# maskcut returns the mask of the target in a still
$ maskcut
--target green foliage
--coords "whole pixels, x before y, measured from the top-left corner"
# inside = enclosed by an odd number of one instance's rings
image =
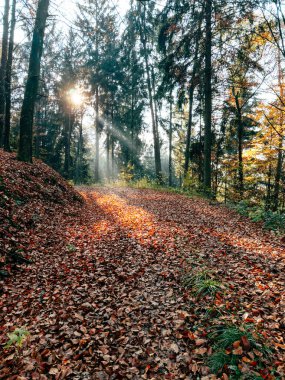
[[[249,211],[249,216],[252,221],[256,222],[260,222],[264,220],[265,216],[265,214],[264,209],[260,208],[261,207],[257,207],[251,211]]]
[[[230,361],[230,357],[222,350],[215,352],[208,360],[208,365],[213,373],[218,373],[227,363],[228,365]]]
[[[200,297],[207,296],[205,295],[215,296],[216,293],[221,290],[221,285],[218,281],[214,280],[212,275],[209,271],[205,270],[203,270],[195,274],[189,273],[184,276],[183,283],[186,288],[192,288],[194,292],[195,296]]]
[[[216,293],[221,290],[221,285],[218,281],[211,279],[207,279],[196,283],[195,286],[195,295],[199,297],[202,296],[210,295],[211,296],[215,296]]]
[[[134,177],[134,166],[129,163],[120,173],[120,181],[122,181],[127,184],[129,184],[133,181]]]
[[[240,214],[244,216],[248,216],[249,214],[249,202],[245,200],[243,200],[238,203],[238,204],[234,206],[235,210]]]
[[[285,228],[285,214],[283,213],[268,211],[270,212],[266,212],[264,216],[264,227],[267,229],[273,230],[275,231],[280,230],[284,230]]]
[[[247,343],[251,349],[255,349],[267,356],[269,355],[270,351],[268,348],[261,343],[261,336],[255,331],[253,325],[234,326],[236,325],[222,325],[214,328],[209,336],[214,345],[214,354],[209,358],[208,363],[209,366],[214,373],[220,373],[226,364],[231,373],[231,379],[259,379],[259,376],[253,372],[248,372],[244,378],[238,366],[239,359],[239,355],[235,355],[234,352],[226,351],[232,349],[234,343],[243,339],[246,339]]]
[[[232,207],[240,214],[244,216],[248,217],[254,222],[264,222],[264,228],[275,231],[281,230],[285,230],[285,213],[269,211],[265,211],[262,207],[250,204],[252,203],[246,200],[242,200],[237,204]]]
[[[12,333],[8,333],[7,335],[9,339],[4,348],[7,349],[13,346],[17,348],[21,348],[23,344],[29,335],[29,333],[24,326],[21,328],[16,328]]]
[[[67,247],[68,251],[71,252],[75,252],[76,251],[76,247],[72,244],[69,244]]]
[[[213,332],[210,334],[210,338],[214,340],[217,346],[222,349],[225,349],[231,346],[235,342],[239,340],[245,335],[251,346],[255,348],[260,348],[261,347],[253,336],[251,332],[252,326],[245,326],[240,328],[236,326],[232,325],[226,325],[224,326],[220,326],[215,328]]]

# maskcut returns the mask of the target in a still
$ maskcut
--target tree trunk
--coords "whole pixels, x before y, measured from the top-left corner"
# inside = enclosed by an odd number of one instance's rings
[[[244,190],[244,175],[243,154],[243,139],[244,131],[241,114],[239,108],[237,111],[237,126],[238,132],[237,130],[238,138],[238,188],[241,200],[242,198],[243,200]]]
[[[98,86],[96,86],[95,93],[95,103],[96,101],[95,108],[95,156],[95,169],[94,176],[95,182],[99,182],[100,179],[99,174],[99,162],[100,156],[99,152],[100,146],[100,135],[99,116],[99,91]]]
[[[83,111],[80,116],[79,125],[79,129],[78,148],[77,152],[76,169],[76,183],[81,184],[82,182],[82,171],[83,151],[83,127],[82,129],[83,121]]]
[[[38,102],[35,107],[35,129],[34,154],[36,158],[39,158],[40,156],[40,143],[41,125],[40,109],[41,105],[40,102]]]
[[[272,165],[270,161],[267,178],[267,189],[266,194],[265,207],[265,211],[266,211],[270,210],[271,206],[271,185],[272,169]]]
[[[3,140],[4,150],[10,152],[10,138],[11,116],[11,87],[12,67],[13,61],[14,39],[14,35],[16,23],[16,0],[13,0],[12,4],[11,15],[11,20],[10,31],[8,51],[7,66],[6,73],[5,96],[6,101],[5,110],[5,122],[4,127]]]
[[[111,160],[112,176],[113,181],[115,178],[115,151],[114,140],[112,136],[111,145]]]
[[[204,92],[205,100],[204,119],[205,125],[204,148],[204,187],[206,192],[210,194],[211,188],[211,161],[212,139],[212,22],[212,0],[206,0],[205,13],[206,29],[205,52],[205,83]]]
[[[107,128],[106,145],[106,162],[107,168],[106,173],[107,181],[109,181],[110,177],[110,138],[109,125]]]
[[[45,27],[46,27],[46,22],[48,15],[49,0],[39,0],[33,34],[32,45],[30,56],[28,74],[28,78],[26,83],[23,103],[21,111],[20,126],[20,135],[18,155],[19,160],[27,162],[32,162],[33,131],[33,119],[39,81],[41,60],[43,48]]]
[[[71,118],[71,109],[67,110],[66,109],[66,113],[64,121],[64,174],[65,178],[70,179],[70,157],[71,137],[71,123],[72,125]]]
[[[159,183],[162,183],[162,176],[161,163],[160,148],[159,135],[156,121],[156,117],[154,107],[154,103],[152,91],[151,76],[148,53],[147,50],[146,34],[145,21],[145,4],[142,19],[142,23],[143,31],[140,27],[141,43],[142,41],[143,52],[145,63],[146,68],[147,84],[149,99],[151,115],[153,133],[154,145],[155,169],[156,174],[156,178]]]
[[[272,210],[275,211],[279,210],[278,209],[279,204],[280,184],[282,172],[283,160],[283,136],[280,136],[278,151],[278,155],[276,171],[274,186],[273,206]]]
[[[10,2],[9,0],[5,0],[4,12],[3,19],[3,23],[2,46],[1,63],[0,72],[0,147],[2,147],[3,143],[4,120],[5,118],[5,94],[6,88],[5,84],[7,64],[7,53],[8,45],[9,23],[9,14]]]
[[[186,178],[188,173],[190,161],[190,149],[191,145],[192,129],[193,109],[194,88],[194,84],[192,79],[190,86],[189,93],[189,113],[187,129],[186,140],[185,158],[184,173],[184,178]]]
[[[169,185],[171,188],[173,184],[172,173],[172,156],[173,140],[172,142],[173,136],[173,126],[172,122],[173,116],[173,104],[172,97],[171,95],[170,104],[170,114],[169,133]]]
[[[195,85],[196,75],[198,68],[198,61],[199,45],[201,34],[201,24],[202,18],[200,17],[199,25],[196,40],[194,59],[193,65],[192,76],[190,83],[189,94],[189,112],[187,130],[186,140],[185,159],[184,173],[184,177],[185,179],[188,173],[190,161],[190,153],[191,143],[192,131],[193,109],[193,104]]]
[[[278,150],[278,154],[276,172],[274,186],[273,209],[273,211],[277,211],[279,206],[280,181],[281,181],[283,161],[283,142],[284,136],[283,138],[284,131],[283,133],[284,125],[284,114],[282,109],[280,112],[280,123],[279,121],[280,129],[279,143]],[[278,81],[280,96],[281,101],[283,102],[284,100],[283,77],[283,75],[281,65],[281,59],[280,52],[278,52],[277,63],[278,61]]]

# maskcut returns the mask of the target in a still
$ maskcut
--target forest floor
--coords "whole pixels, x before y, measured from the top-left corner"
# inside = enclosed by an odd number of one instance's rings
[[[284,322],[285,299],[284,289],[285,279],[284,247],[279,238],[246,219],[220,205],[210,205],[207,201],[154,190],[118,189],[93,187],[78,189],[85,201],[58,211],[52,218],[46,217],[29,236],[28,246],[33,264],[16,272],[4,282],[0,299],[0,342],[3,346],[8,339],[6,334],[20,327],[19,335],[29,333],[21,348],[15,343],[0,351],[0,379],[198,379],[285,379],[285,354]],[[220,368],[218,375],[210,374]]]

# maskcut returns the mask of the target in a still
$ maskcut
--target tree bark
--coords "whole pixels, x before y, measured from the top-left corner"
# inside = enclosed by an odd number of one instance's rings
[[[243,199],[244,191],[244,175],[243,154],[243,145],[244,131],[242,119],[241,114],[239,108],[237,111],[237,126],[238,132],[237,130],[238,138],[238,180],[239,186],[238,184],[239,190],[240,198]]]
[[[23,103],[21,111],[20,126],[20,136],[18,154],[18,160],[32,163],[33,132],[33,119],[39,81],[41,60],[43,49],[44,35],[48,14],[49,0],[39,0],[33,34],[32,45],[29,62],[28,77],[26,83]]]
[[[7,64],[7,53],[8,45],[9,23],[9,14],[10,2],[9,0],[5,0],[4,12],[3,19],[3,24],[2,47],[1,61],[0,74],[0,147],[4,146],[3,145],[3,132],[4,128],[5,110],[5,94],[6,88],[5,84]]]
[[[140,34],[143,50],[143,54],[145,62],[147,82],[147,86],[149,98],[150,107],[152,124],[153,134],[154,146],[155,168],[156,178],[159,183],[162,183],[162,175],[161,164],[160,147],[159,136],[154,106],[153,94],[152,93],[151,74],[148,55],[147,48],[146,36],[145,19],[145,4],[144,6],[142,21],[142,26],[140,29]]]
[[[189,93],[189,113],[187,129],[186,140],[185,158],[184,173],[184,178],[186,178],[188,173],[190,161],[190,152],[192,133],[192,129],[193,109],[194,87],[194,84],[192,79],[190,86]]]
[[[173,105],[172,96],[171,94],[170,105],[170,114],[169,133],[169,187],[172,187],[173,183],[172,172],[172,157],[173,143],[172,138],[173,140],[173,125],[172,121],[173,117]]]
[[[107,168],[106,173],[107,181],[109,181],[110,177],[110,135],[109,126],[107,127],[106,146],[106,164]]]
[[[283,136],[280,136],[278,151],[278,154],[276,172],[274,186],[273,206],[273,211],[277,211],[278,209],[279,204],[280,184],[282,172],[283,160]]]
[[[66,179],[70,179],[70,158],[71,136],[71,132],[72,126],[71,128],[72,123],[71,118],[71,109],[67,110],[66,110],[65,114],[64,123],[64,175]]]
[[[98,86],[96,86],[95,93],[95,141],[95,169],[94,176],[95,182],[99,182],[100,178],[99,173],[99,162],[100,156],[99,152],[100,146],[100,135],[99,116],[99,91]]]
[[[16,23],[16,0],[13,0],[12,4],[11,15],[11,20],[10,31],[8,51],[7,66],[6,72],[5,95],[5,99],[6,103],[5,108],[5,119],[3,136],[3,140],[4,150],[10,152],[10,139],[11,117],[11,89],[12,67],[13,61],[14,39],[14,35]]]
[[[192,77],[190,82],[189,95],[189,112],[187,129],[186,140],[185,158],[184,173],[184,177],[185,179],[188,173],[190,161],[190,154],[191,142],[192,132],[193,110],[193,103],[195,87],[196,74],[198,69],[198,61],[199,45],[201,34],[201,24],[202,18],[200,17],[197,36],[196,38],[196,42],[194,58],[192,74]]]
[[[204,119],[205,125],[204,148],[204,185],[205,191],[210,193],[211,189],[211,161],[212,139],[212,0],[206,0],[205,13],[206,29],[205,52],[205,81],[204,92],[205,100]]]

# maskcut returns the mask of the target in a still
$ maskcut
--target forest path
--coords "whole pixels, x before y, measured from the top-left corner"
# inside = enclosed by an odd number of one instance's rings
[[[203,199],[192,199],[171,193],[149,190],[97,188],[78,188],[86,202],[79,214],[59,218],[60,230],[49,230],[48,235],[43,237],[44,250],[35,256],[35,263],[23,279],[22,274],[17,275],[7,285],[3,307],[5,328],[26,326],[31,335],[22,359],[14,368],[21,368],[21,374],[29,379],[32,373],[41,374],[40,379],[50,378],[65,379],[215,379],[206,364],[213,349],[206,329],[222,323],[251,323],[262,326],[262,334],[276,350],[274,361],[282,374],[282,368],[284,339],[282,329],[284,306],[284,247],[269,233],[265,233],[261,228],[222,206],[211,206]],[[214,298],[208,296],[198,300],[193,293],[185,289],[181,280],[186,272],[204,270],[206,267],[222,285],[222,291]],[[256,366],[255,359],[244,353],[241,365],[249,370]],[[10,370],[9,379],[13,379],[11,369],[14,357],[4,361],[1,374]],[[219,309],[219,313],[208,316],[213,308]],[[261,359],[267,366],[266,359]]]

